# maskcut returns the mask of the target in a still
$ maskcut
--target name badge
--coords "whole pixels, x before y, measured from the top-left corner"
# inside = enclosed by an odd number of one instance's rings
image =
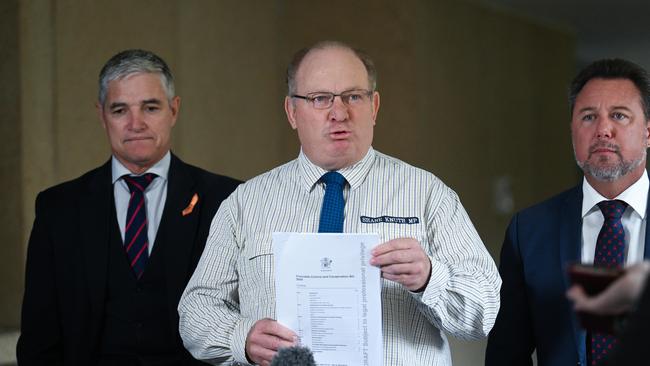
[[[419,224],[420,222],[419,217],[402,217],[384,216],[376,217],[360,216],[361,223],[368,224],[382,223],[405,224]]]

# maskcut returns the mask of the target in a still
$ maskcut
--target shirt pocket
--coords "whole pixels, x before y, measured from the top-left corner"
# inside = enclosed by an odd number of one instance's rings
[[[243,250],[241,255],[239,264],[240,286],[240,296],[256,304],[265,304],[269,303],[274,304],[275,300],[274,275],[274,258],[272,244],[270,235],[257,234],[251,236]]]
[[[376,228],[380,236],[380,244],[390,240],[402,238],[411,238],[415,239],[429,256],[432,255],[431,250],[431,245],[429,245],[428,238],[425,230],[419,225],[407,225],[383,224],[383,228]]]

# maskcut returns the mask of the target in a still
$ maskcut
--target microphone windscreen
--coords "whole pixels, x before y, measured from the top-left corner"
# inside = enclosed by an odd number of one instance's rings
[[[316,364],[312,352],[306,347],[299,347],[288,347],[279,349],[279,350],[272,360],[270,366],[316,366]]]

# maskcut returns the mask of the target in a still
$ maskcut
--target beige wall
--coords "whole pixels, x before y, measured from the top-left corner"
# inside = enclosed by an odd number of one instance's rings
[[[5,322],[16,323],[19,315],[20,296],[22,289],[23,238],[22,219],[22,204],[23,198],[21,172],[21,131],[19,127],[21,118],[20,108],[15,107],[20,103],[20,90],[18,36],[18,1],[0,1],[0,60],[0,135],[2,139],[0,146],[0,296],[0,319]]]
[[[293,51],[320,39],[338,39],[365,49],[376,60],[382,103],[375,133],[375,148],[436,173],[459,194],[490,251],[496,256],[511,212],[497,212],[493,193],[498,180],[511,188],[515,209],[520,209],[575,183],[577,175],[571,156],[565,89],[573,71],[573,37],[460,0],[418,1],[343,1],[311,2],[302,0],[250,1],[136,1],[26,0],[2,2],[2,52],[9,55],[1,61],[0,77],[4,85],[16,86],[0,89],[3,138],[0,177],[4,205],[0,275],[0,325],[17,326],[25,242],[33,219],[33,204],[36,193],[50,185],[75,177],[105,161],[109,155],[106,139],[95,112],[97,74],[104,61],[121,49],[137,47],[153,50],[167,60],[177,77],[177,90],[182,99],[180,119],[174,133],[174,150],[185,160],[214,171],[246,179],[296,156],[298,149],[296,138],[286,121],[282,107],[284,92],[284,69]],[[463,345],[477,351],[455,356],[459,365],[479,363],[482,344]]]

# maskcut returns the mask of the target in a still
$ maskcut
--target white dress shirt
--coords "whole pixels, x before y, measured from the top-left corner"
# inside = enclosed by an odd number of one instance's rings
[[[643,176],[614,199],[621,200],[629,204],[621,218],[625,234],[625,267],[643,261],[644,255],[646,224],[646,213],[649,184],[647,171],[644,171]],[[596,244],[598,235],[604,222],[604,217],[597,204],[602,201],[609,200],[600,194],[583,177],[582,228],[582,245],[581,262],[587,264],[593,264]]]
[[[151,254],[154,244],[159,225],[163,212],[166,199],[168,175],[171,159],[169,150],[166,155],[152,167],[142,174],[151,173],[156,174],[156,178],[152,181],[146,189],[144,193],[147,219],[148,237],[148,253]],[[117,218],[118,223],[122,240],[124,242],[126,219],[130,195],[130,191],[126,182],[121,178],[125,175],[134,175],[117,159],[113,155],[112,160],[112,180],[114,187],[114,195]]]
[[[361,161],[339,171],[347,180],[344,190],[345,207],[343,233],[379,233],[381,241],[407,237],[417,239],[432,263],[430,282],[422,293],[413,293],[398,283],[382,279],[382,313],[384,365],[430,365],[451,366],[448,334],[463,339],[474,339],[485,337],[493,326],[499,307],[499,292],[501,281],[495,264],[483,244],[455,192],[432,174],[371,149]],[[213,220],[204,253],[179,303],[180,332],[186,348],[197,358],[216,364],[246,364],[245,343],[247,334],[255,322],[263,318],[275,318],[274,262],[271,236],[273,232],[317,232],[325,188],[319,179],[326,171],[313,164],[301,151],[299,158],[241,184],[234,193],[222,203]]]

